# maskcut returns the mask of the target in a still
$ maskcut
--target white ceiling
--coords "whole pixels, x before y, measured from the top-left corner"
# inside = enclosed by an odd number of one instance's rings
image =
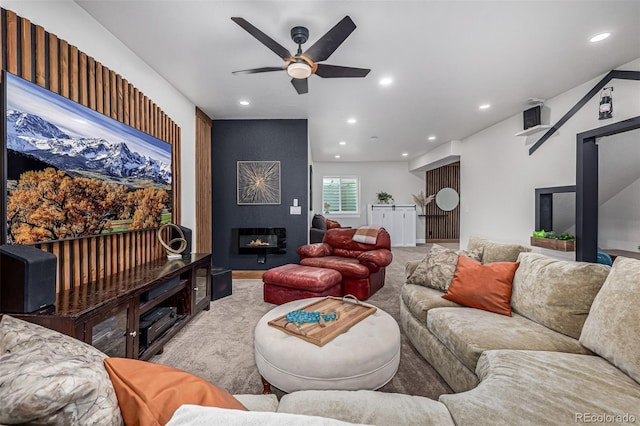
[[[155,1],[75,0],[78,4],[202,110],[214,119],[307,118],[313,161],[403,161],[421,155],[441,143],[464,138],[529,107],[527,98],[550,98],[640,56],[640,1],[363,1],[199,1],[159,0]],[[347,14],[358,27],[325,63],[373,69],[364,79],[323,79],[314,75],[309,78],[309,94],[298,96],[285,72],[232,76],[233,70],[282,65],[282,60],[231,20],[233,16],[243,17],[292,52],[296,47],[289,35],[292,26],[307,26],[311,34],[306,49]],[[589,37],[604,30],[613,34],[602,43],[589,43]],[[395,82],[383,88],[378,81],[389,75]],[[486,102],[493,106],[483,112],[477,107]],[[252,102],[247,108],[238,103],[242,98]],[[358,118],[355,125],[346,124],[349,117]],[[437,141],[427,142],[428,135],[437,135]]]

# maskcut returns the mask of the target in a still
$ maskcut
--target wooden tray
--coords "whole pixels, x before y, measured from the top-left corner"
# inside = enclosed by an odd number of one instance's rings
[[[272,326],[292,335],[319,346],[323,346],[330,341],[339,335],[347,331],[354,325],[376,312],[377,308],[361,304],[356,298],[341,298],[329,296],[323,299],[300,308],[304,310],[326,312],[332,309],[336,311],[339,316],[337,320],[325,322],[326,326],[322,327],[317,323],[305,323],[299,326],[293,323],[287,323],[286,314],[268,322],[268,325]]]

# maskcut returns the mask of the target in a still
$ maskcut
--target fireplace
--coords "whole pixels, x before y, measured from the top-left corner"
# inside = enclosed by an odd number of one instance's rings
[[[256,255],[277,254],[286,254],[286,228],[232,228],[232,245],[234,241],[237,254],[245,255],[258,254]]]

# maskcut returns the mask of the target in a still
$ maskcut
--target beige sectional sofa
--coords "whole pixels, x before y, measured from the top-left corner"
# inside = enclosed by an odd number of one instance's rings
[[[640,424],[640,261],[618,257],[611,269],[606,266],[555,260],[516,246],[505,246],[487,241],[473,240],[469,246],[482,247],[482,260],[517,259],[520,263],[513,280],[512,317],[460,306],[441,298],[443,292],[418,284],[404,284],[401,295],[401,325],[416,348],[438,371],[457,393],[441,395],[438,401],[422,397],[371,391],[297,391],[278,399],[273,395],[236,395],[237,399],[253,412],[184,405],[177,410],[169,426],[222,425],[338,425],[344,422],[378,425],[560,425],[580,423],[603,424]],[[5,316],[0,322],[0,423],[77,424],[109,425],[122,423],[118,403],[102,362],[104,354],[70,337]],[[408,272],[414,272],[419,262],[408,265]]]
[[[529,253],[527,248],[472,238],[469,248],[484,247],[483,260],[521,262],[514,276],[511,303],[513,313],[511,317],[461,306],[442,298],[443,292],[420,284],[404,284],[401,294],[401,326],[416,349],[442,376],[457,394],[441,395],[439,400],[446,405],[456,424],[555,424],[624,422],[624,418],[640,421],[640,261],[618,258],[612,270],[603,265],[558,260],[536,253]],[[417,269],[420,260],[407,265],[408,277]]]

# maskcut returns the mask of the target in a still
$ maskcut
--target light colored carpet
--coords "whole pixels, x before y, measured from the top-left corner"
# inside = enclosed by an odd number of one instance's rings
[[[262,282],[258,280],[233,280],[233,295],[211,302],[210,311],[204,311],[198,315],[166,345],[162,354],[154,356],[150,361],[175,367],[195,374],[235,394],[259,394],[262,390],[261,380],[255,364],[253,348],[254,328],[260,318],[275,306],[262,300]],[[406,336],[402,333],[401,359],[398,373],[381,391],[425,396],[436,400],[440,394],[453,392],[435,370],[413,349]],[[385,286],[367,301],[387,312],[399,322],[400,288],[404,281],[404,267],[407,261],[422,258],[427,249],[423,245],[413,248],[393,248],[394,261],[387,269]]]

